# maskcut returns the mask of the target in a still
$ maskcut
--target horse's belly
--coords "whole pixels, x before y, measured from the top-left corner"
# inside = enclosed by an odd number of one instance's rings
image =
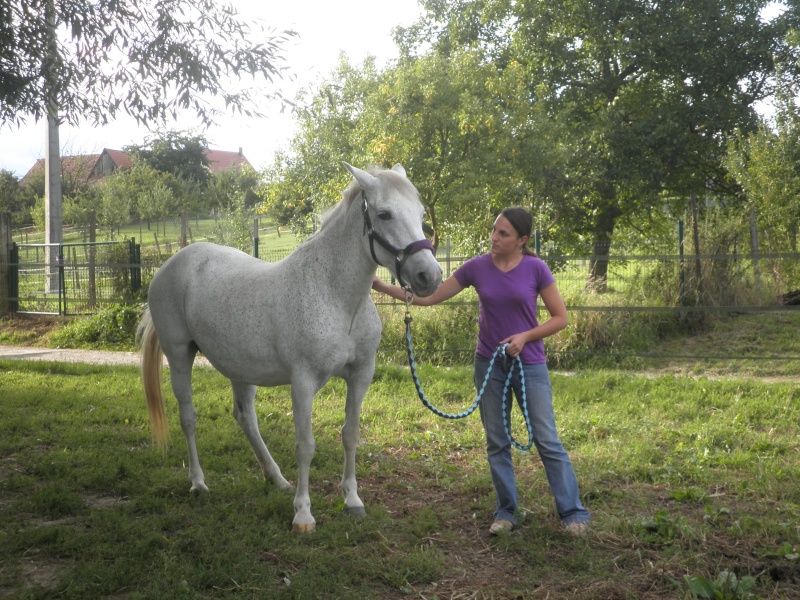
[[[359,355],[359,349],[353,341],[345,337],[336,339],[314,339],[307,336],[286,344],[265,342],[264,340],[254,340],[250,343],[241,343],[241,337],[234,340],[229,346],[218,339],[208,351],[204,351],[202,343],[198,345],[214,368],[229,379],[265,387],[291,384],[296,377],[312,377],[326,382],[330,377],[341,375],[354,365],[366,361],[365,357]]]

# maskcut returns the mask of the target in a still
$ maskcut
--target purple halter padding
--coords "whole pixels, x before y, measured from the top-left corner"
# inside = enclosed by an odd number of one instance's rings
[[[429,249],[433,253],[435,254],[435,249],[432,243],[427,239],[422,239],[411,243],[403,250],[404,256],[409,256],[412,254],[425,249]]]

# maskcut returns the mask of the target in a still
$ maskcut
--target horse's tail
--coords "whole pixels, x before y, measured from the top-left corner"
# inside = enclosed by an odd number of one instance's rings
[[[147,308],[137,328],[136,339],[142,350],[141,373],[153,438],[157,446],[164,450],[167,446],[169,434],[168,425],[161,385],[161,377],[163,354],[159,340],[148,309]]]

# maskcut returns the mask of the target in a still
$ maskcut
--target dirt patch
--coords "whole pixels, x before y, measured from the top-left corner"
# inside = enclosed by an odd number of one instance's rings
[[[64,574],[73,568],[74,562],[66,560],[24,558],[20,565],[22,573],[22,578],[26,583],[25,587],[29,588],[39,587],[48,590],[54,588]]]
[[[94,509],[106,509],[113,508],[118,505],[127,503],[130,501],[126,498],[119,498],[111,496],[87,496],[85,499],[87,506],[88,506]]]
[[[12,344],[38,346],[46,344],[49,335],[60,328],[65,321],[65,317],[45,315],[28,315],[20,313],[0,318],[0,343],[5,342]]]

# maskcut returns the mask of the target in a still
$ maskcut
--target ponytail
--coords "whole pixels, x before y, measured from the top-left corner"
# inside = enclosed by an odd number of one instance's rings
[[[539,257],[534,250],[527,245],[531,242],[533,219],[529,212],[523,208],[519,207],[509,207],[501,211],[501,215],[505,217],[514,228],[520,237],[527,237],[528,241],[522,248],[523,254],[536,257]]]

